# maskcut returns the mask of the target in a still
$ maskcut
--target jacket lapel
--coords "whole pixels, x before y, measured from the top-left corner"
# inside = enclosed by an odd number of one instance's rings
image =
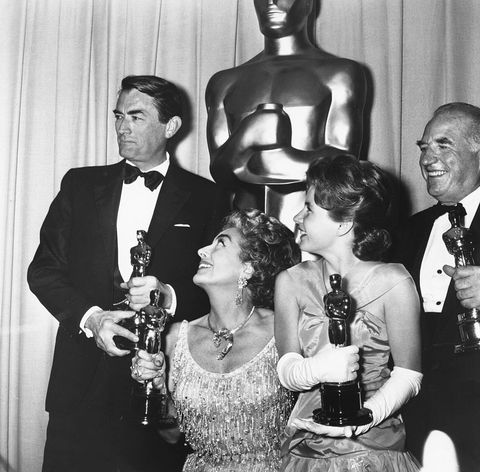
[[[415,280],[420,280],[420,270],[427,244],[435,219],[434,212],[429,209],[425,211],[425,212],[422,218],[418,223],[414,233],[416,241],[411,241],[411,247],[416,247],[416,252],[413,259],[412,276]],[[420,293],[420,285],[418,282],[418,289]]]
[[[112,267],[116,265],[116,223],[122,187],[122,181],[125,162],[123,159],[120,163],[104,167],[101,174],[94,185],[93,192],[98,215],[98,221],[104,244],[106,257]]]
[[[181,176],[181,170],[171,163],[159,194],[152,218],[150,224],[148,232],[148,238],[149,244],[154,248],[167,229],[174,223],[174,219],[189,197],[191,190],[184,185]]]

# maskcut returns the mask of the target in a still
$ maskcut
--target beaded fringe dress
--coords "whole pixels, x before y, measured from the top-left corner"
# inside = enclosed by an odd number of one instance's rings
[[[172,359],[172,377],[173,383],[172,396],[177,410],[179,425],[194,452],[188,455],[183,472],[219,472],[236,471],[263,472],[278,471],[280,464],[280,439],[293,405],[293,395],[280,385],[276,372],[278,357],[273,337],[255,357],[242,366],[229,373],[213,373],[201,368],[192,357],[188,345],[188,322],[184,321],[180,328],[179,335]]]

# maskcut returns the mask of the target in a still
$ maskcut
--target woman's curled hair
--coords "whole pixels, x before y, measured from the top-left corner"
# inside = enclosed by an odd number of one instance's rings
[[[391,238],[387,228],[387,216],[390,204],[390,191],[387,177],[381,169],[370,162],[357,160],[354,156],[346,154],[317,159],[311,163],[307,172],[307,188],[313,187],[315,191],[314,201],[317,205],[329,211],[330,217],[337,222],[353,221],[354,240],[352,249],[355,256],[364,261],[373,260],[381,260],[391,244]]]
[[[244,262],[250,262],[253,268],[253,273],[247,284],[253,305],[273,309],[273,301],[275,278],[278,273],[300,262],[301,252],[295,241],[293,232],[284,225],[277,219],[255,209],[235,211],[225,218],[222,229],[237,228],[242,235],[240,259]]]

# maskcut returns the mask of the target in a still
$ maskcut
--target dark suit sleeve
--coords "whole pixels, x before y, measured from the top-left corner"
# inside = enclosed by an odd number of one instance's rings
[[[88,309],[92,306],[72,283],[69,273],[69,244],[72,227],[72,171],[69,171],[62,180],[61,189],[51,205],[40,231],[40,243],[32,262],[29,267],[27,277],[30,288],[40,301],[68,332],[76,335],[79,331],[79,324],[82,317]]]

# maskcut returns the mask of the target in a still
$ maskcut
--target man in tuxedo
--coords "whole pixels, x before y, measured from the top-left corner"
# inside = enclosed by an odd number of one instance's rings
[[[116,347],[113,336],[121,336],[136,342],[136,337],[118,323],[133,315],[133,311],[113,310],[114,304],[126,299],[132,310],[137,310],[149,302],[140,303],[139,294],[158,288],[164,295],[164,307],[174,313],[177,320],[195,318],[208,312],[208,301],[205,294],[191,280],[198,267],[197,249],[210,242],[228,205],[214,183],[179,168],[169,158],[167,143],[178,131],[182,123],[182,95],[174,84],[154,76],[129,76],[123,79],[114,113],[119,152],[125,160],[113,165],[72,169],[65,176],[40,231],[40,244],[28,271],[28,280],[31,289],[59,323],[54,356],[46,403],[49,419],[43,471],[173,471],[181,468],[182,456],[175,450],[182,448],[165,445],[153,431],[137,429],[123,421],[128,408],[130,388],[130,352]],[[129,280],[131,272],[130,248],[136,245],[136,230],[147,230],[147,242],[152,251],[146,277]],[[157,285],[148,286],[155,279],[162,280]]]
[[[413,215],[404,227],[397,246],[396,259],[404,264],[411,273],[416,283],[423,302],[422,325],[423,359],[424,376],[421,394],[406,411],[407,443],[416,455],[420,454],[428,432],[433,429],[444,431],[452,438],[457,449],[462,472],[477,471],[480,463],[480,449],[477,444],[480,437],[480,351],[475,350],[462,354],[454,354],[454,346],[460,343],[457,315],[470,308],[480,308],[480,267],[476,265],[455,268],[454,257],[448,252],[441,235],[451,227],[447,212],[455,207],[460,217],[464,219],[463,225],[470,228],[476,248],[477,262],[480,248],[480,108],[464,103],[449,103],[437,109],[428,123],[418,144],[420,151],[420,168],[427,185],[427,192],[438,201],[437,205]]]

